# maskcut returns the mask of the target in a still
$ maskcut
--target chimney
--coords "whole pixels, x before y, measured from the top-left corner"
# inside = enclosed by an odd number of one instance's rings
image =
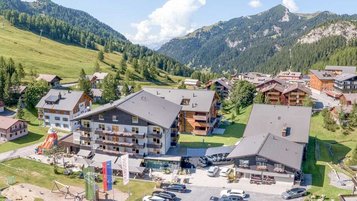
[[[110,104],[112,105],[113,104],[113,100],[110,100]]]
[[[61,99],[62,97],[61,92],[59,92],[58,97],[58,99]]]
[[[286,137],[287,135],[287,127],[283,127],[282,132],[282,137]]]

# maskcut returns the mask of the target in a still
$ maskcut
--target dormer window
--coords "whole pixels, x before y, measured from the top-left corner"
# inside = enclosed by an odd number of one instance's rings
[[[182,99],[181,104],[182,105],[189,105],[190,103],[190,99],[184,99],[186,98]]]
[[[136,116],[132,116],[132,123],[136,123],[136,125],[139,121],[138,117]]]

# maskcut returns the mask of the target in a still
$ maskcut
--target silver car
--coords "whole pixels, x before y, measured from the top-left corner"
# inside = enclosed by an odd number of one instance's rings
[[[218,174],[219,170],[219,167],[217,166],[211,166],[208,170],[207,172],[208,176],[213,177],[214,177]]]

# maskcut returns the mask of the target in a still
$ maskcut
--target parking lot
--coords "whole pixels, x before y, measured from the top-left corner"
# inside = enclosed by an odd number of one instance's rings
[[[212,196],[219,197],[220,193],[224,188],[212,187],[202,187],[189,185],[187,186],[190,191],[189,193],[176,193],[177,197],[182,201],[209,201]],[[248,191],[246,192],[249,196],[247,200],[252,201],[277,201],[284,200],[279,196],[281,195],[273,195],[258,193],[250,192]],[[295,201],[300,201],[304,200],[304,198],[301,198],[297,199],[292,199]]]

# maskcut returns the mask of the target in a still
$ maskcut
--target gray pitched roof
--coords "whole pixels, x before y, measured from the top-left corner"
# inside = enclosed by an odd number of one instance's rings
[[[123,111],[133,115],[137,116],[142,119],[165,128],[170,128],[174,121],[177,117],[182,107],[178,105],[171,102],[158,97],[152,94],[142,90],[136,93],[130,95],[126,97],[99,107],[92,111],[83,114],[74,119],[78,120],[116,108]]]
[[[344,73],[355,74],[356,72],[356,66],[327,66],[326,65],[325,70],[334,71],[342,71]]]
[[[297,83],[293,83],[293,84],[288,85],[284,90],[283,94],[285,94],[295,90],[299,90],[304,92],[308,94],[311,94],[311,90],[303,85]]]
[[[355,77],[357,77],[357,75],[355,74],[343,73],[341,74],[336,76],[335,80],[340,81],[345,81]]]
[[[310,72],[316,76],[321,80],[334,80],[336,76],[333,72],[331,72],[323,70],[310,70]]]
[[[205,90],[196,90],[178,89],[156,88],[150,88],[146,87],[148,88],[143,88],[143,90],[172,102],[178,105],[181,105],[182,100],[185,99],[189,99],[189,104],[187,105],[182,105],[182,111],[186,111],[209,112],[216,93],[215,91]]]
[[[96,77],[97,80],[103,80],[107,75],[108,77],[108,73],[96,72],[91,76]]]
[[[43,80],[50,83],[56,78],[60,80],[62,80],[61,78],[56,75],[48,74],[39,74],[39,75],[36,80]]]
[[[84,94],[84,92],[82,91],[73,91],[63,90],[51,89],[39,102],[36,106],[36,108],[53,109],[55,110],[72,111],[80,99]],[[58,99],[58,103],[54,104],[49,104],[45,102],[49,101],[55,101]],[[60,100],[58,97],[60,93],[61,97]]]
[[[289,134],[284,138],[294,142],[304,143],[308,143],[310,126],[310,122],[312,109],[311,107],[291,106],[276,105],[254,104],[253,108],[251,112],[249,120],[244,132],[244,137],[258,135],[264,133],[269,133],[273,134],[277,136],[282,136],[282,132],[284,128],[289,128]]]
[[[259,135],[245,137],[238,143],[236,147],[228,156],[228,158],[242,158],[250,156],[260,156],[275,162],[280,163],[291,168],[298,170],[300,170],[302,162],[304,146],[300,144],[293,142],[281,137],[276,136],[272,134],[261,134]]]
[[[229,90],[231,90],[232,86],[229,80],[223,77],[221,78],[215,79],[210,81],[210,83],[216,83],[216,82],[223,86]]]
[[[94,89],[92,88],[91,90],[93,97],[102,97],[102,94],[103,90],[101,89]]]

